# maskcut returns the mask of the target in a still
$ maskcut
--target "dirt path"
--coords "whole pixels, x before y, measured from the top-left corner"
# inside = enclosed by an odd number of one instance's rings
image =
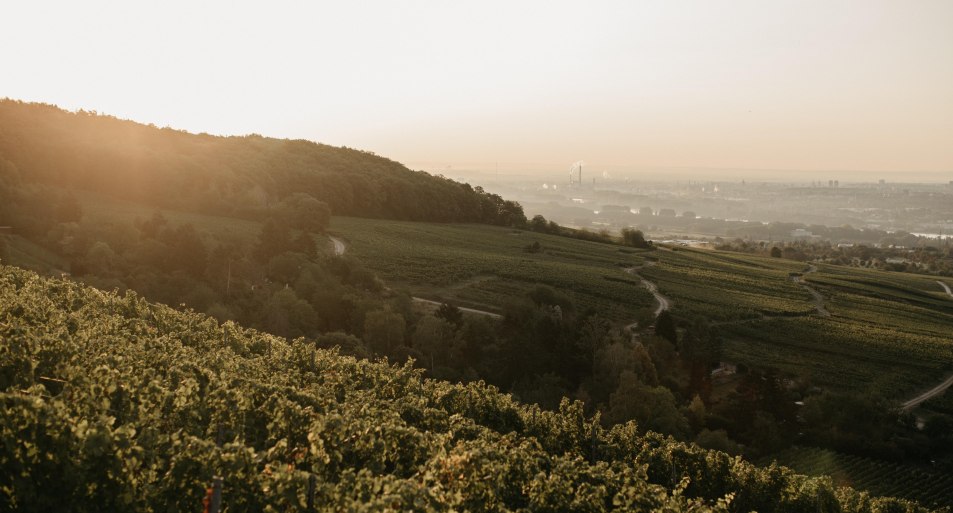
[[[653,314],[656,318],[662,312],[671,308],[672,301],[660,293],[656,284],[646,279],[639,274],[638,275],[638,270],[644,267],[654,265],[654,262],[648,262],[642,266],[627,268],[626,272],[635,276],[640,280],[642,284],[654,297],[658,304]],[[631,325],[627,326],[627,328],[634,327],[635,323]]]
[[[942,394],[950,387],[953,386],[953,375],[950,375],[942,382],[933,388],[903,403],[900,411],[907,412],[918,406],[929,399]]]
[[[458,307],[459,310],[463,312],[486,316],[491,318],[502,319],[503,317],[502,315],[491,312],[475,309],[463,307]],[[423,298],[415,297],[411,297],[414,302],[439,306],[443,305],[444,303],[438,301],[428,300]]]
[[[336,237],[330,236],[329,237],[333,247],[333,252],[335,255],[340,256],[344,254],[346,250],[346,246],[344,242],[340,239]]]
[[[333,247],[333,251],[335,255],[340,256],[344,254],[346,250],[346,244],[339,238],[332,236],[328,236]],[[470,308],[458,307],[460,311],[478,315],[481,315],[497,319],[501,319],[502,315],[496,313]],[[414,302],[426,304],[441,306],[443,303],[418,297],[413,297],[411,298]]]
[[[950,297],[953,297],[953,290],[945,283],[937,279],[936,283],[938,283],[945,291]]]
[[[806,283],[802,276],[795,276],[792,280],[800,285],[812,295],[817,313],[823,317],[830,317],[831,315],[824,305],[825,300],[822,294],[821,294],[815,289]],[[809,269],[804,272],[804,275],[816,272],[819,269],[814,265],[809,265]]]

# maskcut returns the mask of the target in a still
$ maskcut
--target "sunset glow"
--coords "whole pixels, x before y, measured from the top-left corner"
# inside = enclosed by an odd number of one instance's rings
[[[287,2],[265,5],[242,2],[17,2],[4,5],[0,49],[6,71],[0,77],[0,96],[98,111],[147,123],[215,134],[259,133],[362,148],[424,169],[466,165],[561,169],[579,158],[608,166],[943,172],[953,167],[953,2],[791,2],[598,2],[477,2],[462,4],[441,2]]]

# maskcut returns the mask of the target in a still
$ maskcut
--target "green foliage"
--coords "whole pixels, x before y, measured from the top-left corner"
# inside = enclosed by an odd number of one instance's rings
[[[893,499],[873,499],[848,489],[833,490],[829,480],[806,478],[777,467],[761,470],[739,459],[654,435],[640,436],[631,423],[603,429],[598,419],[585,416],[582,405],[564,400],[557,413],[523,406],[483,383],[460,385],[422,379],[419,371],[340,356],[301,339],[290,341],[144,301],[132,292],[121,296],[0,266],[0,440],[0,509],[7,511],[196,511],[213,476],[225,477],[224,505],[232,511],[304,511],[311,480],[317,511],[433,510],[645,511],[814,511],[831,507],[845,511],[924,511],[913,504]]]
[[[264,219],[277,204],[281,214],[290,214],[299,228],[320,231],[325,227],[329,208],[334,214],[415,220],[477,222],[519,227],[527,222],[520,204],[443,177],[410,170],[396,162],[367,152],[297,140],[270,139],[255,135],[240,137],[222,137],[158,128],[87,112],[70,113],[49,105],[25,103],[0,99],[0,153],[5,159],[0,173],[14,180],[53,184],[168,208],[250,218]],[[67,202],[55,212],[58,221],[75,221],[83,214]]]
[[[646,240],[641,230],[630,228],[623,228],[621,232],[623,243],[628,246],[639,248],[651,248],[651,243]]]

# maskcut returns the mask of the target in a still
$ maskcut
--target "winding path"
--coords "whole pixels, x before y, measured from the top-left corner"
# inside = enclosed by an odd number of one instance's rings
[[[950,297],[953,297],[953,290],[951,290],[950,286],[943,282],[944,281],[937,280],[936,283],[938,283],[945,291]]]
[[[332,248],[335,255],[340,256],[344,254],[346,250],[346,244],[339,238],[332,236],[328,236],[332,244]],[[487,311],[463,307],[457,307],[460,311],[478,315],[481,315],[497,319],[501,319],[503,316],[499,314]],[[420,303],[439,306],[445,303],[413,296],[411,299],[415,302]]]
[[[815,307],[819,315],[823,317],[830,317],[831,315],[829,311],[825,308],[824,304],[825,300],[822,294],[805,282],[800,275],[793,277],[793,281],[797,283],[811,294],[814,300]],[[804,272],[804,275],[817,272],[818,268],[814,265],[809,265],[809,269]]]
[[[625,269],[625,272],[631,274],[639,279],[644,287],[653,295],[658,304],[652,315],[657,318],[662,312],[671,308],[672,301],[660,293],[656,284],[646,279],[638,274],[638,270],[644,267],[654,265],[654,262],[647,262],[640,266],[632,267]],[[624,329],[630,333],[638,327],[638,322],[634,322],[625,326]]]

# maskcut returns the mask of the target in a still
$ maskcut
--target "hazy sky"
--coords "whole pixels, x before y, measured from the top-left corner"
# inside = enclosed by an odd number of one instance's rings
[[[568,168],[573,161],[616,166],[953,171],[953,1],[802,1],[446,2],[199,2],[52,2],[17,0],[0,3],[0,96],[94,110],[144,122],[218,134],[260,134],[307,139],[370,150],[419,168],[484,165]]]

